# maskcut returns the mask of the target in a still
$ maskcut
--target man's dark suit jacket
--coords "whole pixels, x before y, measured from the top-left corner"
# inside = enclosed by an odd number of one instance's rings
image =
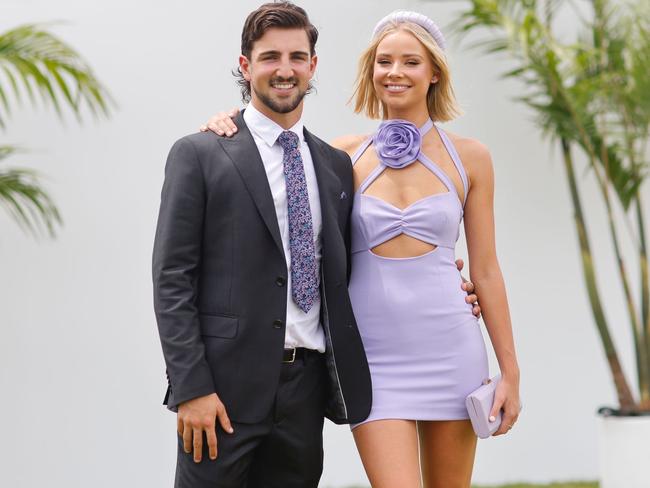
[[[247,423],[260,422],[270,411],[278,384],[284,345],[287,295],[287,268],[272,196],[265,171],[253,138],[240,113],[235,121],[240,130],[231,138],[221,138],[209,132],[187,136],[175,142],[168,157],[153,255],[154,304],[169,383],[165,402],[172,411],[183,401],[217,392],[233,421]],[[326,336],[326,362],[329,375],[327,417],[337,423],[354,423],[365,419],[370,412],[371,390],[369,370],[347,291],[349,272],[349,221],[353,192],[351,164],[348,156],[323,142],[305,129],[304,134],[312,156],[319,188],[322,217],[321,320]]]

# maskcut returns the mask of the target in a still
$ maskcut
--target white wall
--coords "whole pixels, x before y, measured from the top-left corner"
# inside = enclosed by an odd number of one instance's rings
[[[165,157],[174,139],[191,132],[216,110],[238,105],[238,91],[230,74],[238,57],[240,29],[247,13],[258,5],[257,1],[158,1],[4,0],[0,6],[0,31],[25,22],[66,20],[52,29],[86,56],[119,105],[111,119],[78,125],[71,116],[62,123],[50,110],[25,107],[14,113],[0,142],[20,144],[31,150],[10,160],[33,166],[47,176],[48,187],[61,208],[66,223],[56,240],[35,241],[23,235],[5,214],[0,214],[0,411],[3,441],[0,445],[0,485],[8,487],[60,487],[171,486],[175,459],[175,417],[160,405],[165,386],[164,367],[151,306],[150,258]],[[503,64],[453,43],[449,49],[456,89],[467,115],[449,125],[450,129],[480,139],[491,148],[497,172],[496,210],[499,254],[508,289],[522,372],[523,415],[510,436],[480,442],[475,469],[476,483],[597,477],[594,410],[601,404],[614,404],[615,397],[585,297],[562,162],[554,150],[540,138],[529,112],[511,100],[520,87],[497,79]],[[454,2],[309,0],[301,2],[320,30],[317,94],[307,98],[307,127],[326,139],[345,133],[370,132],[376,123],[355,116],[345,103],[351,92],[357,56],[366,43],[375,21],[398,6],[420,10],[446,26],[462,3]],[[366,482],[348,428],[326,425],[324,487]],[[621,332],[616,334],[628,371],[631,366],[630,343],[618,289],[603,286],[616,280],[615,270],[609,261],[599,268],[604,294],[614,307],[608,310]],[[590,222],[596,252],[603,254],[610,250],[603,222]],[[589,188],[585,205],[598,206],[596,194]]]

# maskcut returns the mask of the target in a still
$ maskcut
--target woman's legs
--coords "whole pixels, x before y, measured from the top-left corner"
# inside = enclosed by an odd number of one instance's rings
[[[421,481],[418,454],[418,433],[415,421],[387,419],[368,422],[357,427],[353,431],[355,441],[367,475],[373,488],[421,488]]]
[[[469,488],[470,484],[475,454],[477,439],[469,420],[458,420],[456,421],[419,421],[417,427],[420,443],[420,458],[424,488]]]

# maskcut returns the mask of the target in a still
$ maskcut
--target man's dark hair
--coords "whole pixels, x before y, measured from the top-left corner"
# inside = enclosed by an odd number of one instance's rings
[[[264,3],[257,9],[249,14],[243,27],[241,39],[241,54],[250,59],[254,43],[262,37],[269,28],[281,28],[286,29],[301,28],[305,30],[309,39],[311,55],[315,55],[315,47],[318,37],[318,32],[315,26],[311,23],[305,10],[291,2],[285,1]],[[250,102],[251,92],[250,82],[244,79],[241,69],[237,67],[233,72],[241,91],[242,99],[245,103]]]

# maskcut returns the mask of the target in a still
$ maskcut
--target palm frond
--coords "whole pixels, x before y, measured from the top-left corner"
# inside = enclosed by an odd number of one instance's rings
[[[76,51],[57,37],[35,24],[23,25],[0,34],[0,73],[5,76],[0,77],[0,127],[4,127],[5,120],[11,108],[7,91],[11,90],[18,103],[26,94],[33,103],[38,95],[44,104],[51,104],[60,116],[62,103],[72,109],[76,116],[80,118],[84,105],[93,113],[107,115],[112,101],[107,91],[95,76],[90,67]],[[3,86],[2,79],[6,82],[7,87]]]
[[[648,409],[650,405],[650,351],[650,273],[641,273],[643,320],[639,320],[632,296],[610,194],[615,196],[625,212],[625,222],[632,211],[638,216],[638,234],[629,236],[638,247],[641,262],[647,259],[642,209],[639,200],[641,187],[648,174],[647,146],[650,132],[650,4],[645,0],[633,2],[615,2],[608,0],[592,0],[591,19],[579,18],[582,30],[570,40],[560,40],[553,30],[555,12],[565,3],[561,0],[469,0],[470,7],[460,16],[454,30],[460,37],[476,32],[488,33],[486,38],[474,43],[485,53],[506,52],[509,63],[503,77],[515,79],[524,85],[524,94],[515,98],[532,109],[536,123],[544,135],[560,142],[571,186],[572,202],[582,252],[590,255],[583,265],[592,309],[611,367],[621,406],[631,404],[627,382],[619,367],[615,349],[609,337],[607,321],[602,314],[601,300],[596,289],[588,238],[573,168],[572,147],[580,147],[587,157],[586,173],[594,174],[603,201],[622,286],[624,290],[637,353],[637,368],[641,397],[639,406]]]
[[[579,145],[590,157],[590,161],[606,173],[623,208],[627,210],[646,175],[640,160],[644,152],[642,145],[648,138],[650,123],[650,78],[647,74],[650,66],[650,16],[637,14],[633,19],[627,18],[611,3],[600,0],[594,2],[597,19],[589,24],[589,36],[582,35],[570,43],[561,44],[549,30],[554,13],[566,2],[562,0],[549,0],[545,2],[505,0],[471,0],[471,6],[460,16],[453,29],[455,35],[463,36],[471,31],[487,31],[490,37],[473,42],[473,47],[479,47],[485,53],[506,52],[513,63],[501,76],[520,80],[529,91],[523,96],[517,98],[536,112],[536,122],[545,134],[552,134]]]
[[[0,169],[0,203],[23,230],[35,236],[46,233],[53,237],[55,236],[55,226],[62,223],[61,217],[57,208],[48,194],[42,187],[38,173],[32,170],[11,168],[9,169]],[[0,146],[0,162],[19,151],[13,146]]]

